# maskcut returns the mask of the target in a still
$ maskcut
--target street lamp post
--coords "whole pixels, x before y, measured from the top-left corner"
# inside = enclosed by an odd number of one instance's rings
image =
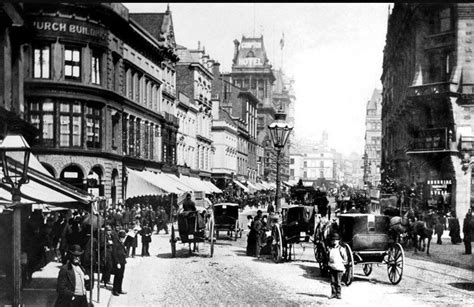
[[[275,204],[275,208],[276,212],[281,213],[280,194],[280,159],[281,151],[285,146],[288,140],[289,135],[293,128],[286,120],[286,116],[281,107],[275,115],[275,119],[268,127],[272,141],[273,145],[276,150],[276,185]]]
[[[21,195],[20,188],[22,184],[28,183],[27,173],[30,154],[30,147],[21,135],[7,135],[0,144],[0,155],[2,163],[3,175],[2,182],[11,186],[12,202],[11,207],[13,208],[12,257],[13,296],[13,306],[19,306],[21,298],[21,210],[19,205],[21,201]]]

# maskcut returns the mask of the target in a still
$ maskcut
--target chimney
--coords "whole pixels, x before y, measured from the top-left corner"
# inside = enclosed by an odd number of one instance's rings
[[[236,64],[237,60],[238,52],[239,48],[239,44],[240,44],[238,40],[236,38],[234,41],[234,51],[233,64]]]
[[[213,64],[212,68],[212,72],[214,76],[214,78],[219,78],[220,76],[220,63],[216,61]]]
[[[200,48],[200,41],[198,41],[197,51],[198,50],[199,52]]]

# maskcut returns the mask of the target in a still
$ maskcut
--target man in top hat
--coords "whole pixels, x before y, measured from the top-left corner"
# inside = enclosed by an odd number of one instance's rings
[[[89,277],[80,263],[80,257],[84,252],[79,245],[72,245],[68,253],[69,257],[66,263],[60,269],[57,280],[57,287],[58,297],[56,301],[55,306],[87,307],[88,305],[86,291],[90,290],[91,286]]]
[[[112,254],[112,262],[115,275],[114,277],[112,293],[115,297],[121,294],[127,294],[122,290],[122,286],[125,268],[126,260],[126,249],[124,243],[126,237],[126,233],[124,230],[120,230],[118,237],[113,239]]]
[[[336,232],[331,234],[331,244],[329,248],[329,263],[328,263],[331,281],[331,294],[330,299],[334,298],[341,299],[341,282],[342,276],[345,270],[345,266],[347,263],[347,255],[344,248],[340,246],[339,241],[340,238],[338,233]]]

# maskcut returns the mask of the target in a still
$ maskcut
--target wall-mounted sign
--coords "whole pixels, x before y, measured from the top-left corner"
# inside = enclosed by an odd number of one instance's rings
[[[92,40],[99,43],[107,44],[108,32],[105,28],[94,23],[79,20],[60,17],[55,17],[44,16],[40,17],[36,17],[32,22],[33,29],[36,30],[39,35],[61,37],[67,37],[79,40]]]

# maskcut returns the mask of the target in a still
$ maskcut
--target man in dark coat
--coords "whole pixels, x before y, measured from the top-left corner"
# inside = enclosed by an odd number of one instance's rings
[[[145,221],[143,218],[142,222],[143,226],[140,232],[141,237],[142,249],[141,256],[150,256],[149,251],[149,243],[153,240],[151,239],[152,231],[151,229]]]
[[[195,203],[191,198],[191,194],[188,193],[186,196],[186,198],[183,202],[183,210],[186,211],[197,211]]]
[[[113,240],[112,253],[112,259],[113,269],[115,273],[113,284],[113,288],[112,293],[114,296],[118,296],[120,294],[127,294],[123,291],[122,286],[126,261],[126,250],[124,244],[124,242],[126,235],[125,231],[121,230],[118,237]]]
[[[80,263],[80,257],[83,252],[79,245],[72,245],[69,251],[69,259],[66,264],[62,266],[59,272],[57,280],[57,287],[58,297],[55,303],[55,306],[60,307],[64,306],[77,307],[88,307],[87,294],[86,290],[90,290],[91,286],[89,277]]]
[[[464,237],[463,239],[465,247],[465,254],[470,254],[472,253],[472,249],[471,240],[472,242],[471,223],[472,216],[471,212],[468,212],[463,222],[463,233]]]

